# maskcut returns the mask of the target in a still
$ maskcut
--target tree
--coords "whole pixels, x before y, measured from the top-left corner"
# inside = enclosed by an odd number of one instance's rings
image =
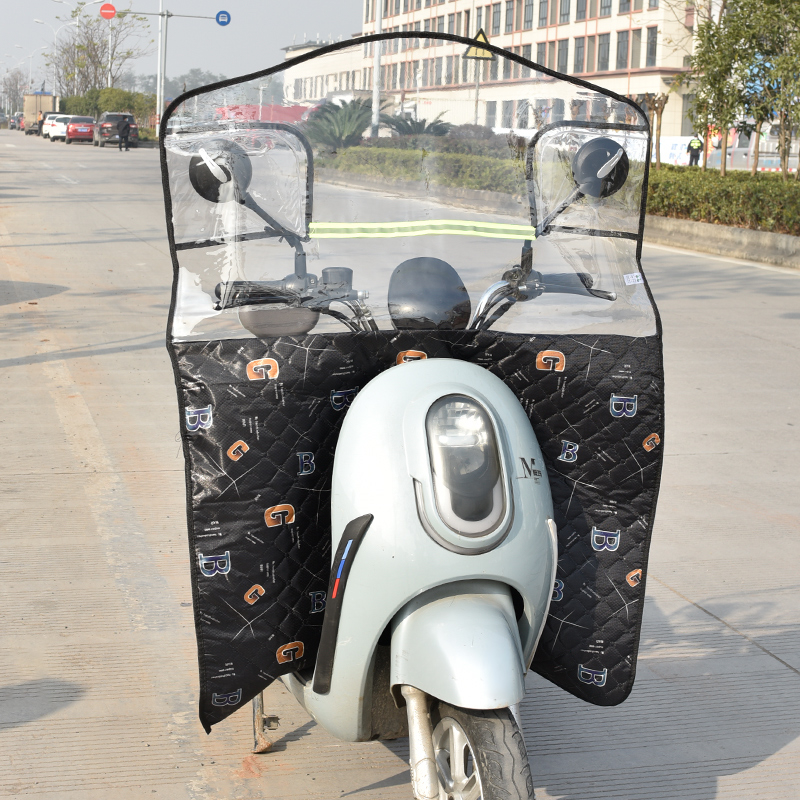
[[[112,21],[82,13],[86,3],[82,1],[77,4],[70,17],[77,25],[66,28],[54,52],[49,54],[49,66],[55,65],[57,90],[62,95],[81,96],[91,89],[101,89],[115,84],[130,62],[149,53],[153,40],[149,38],[149,25],[146,18],[127,10],[119,11]]]
[[[425,119],[414,120],[396,116],[381,114],[381,122],[389,127],[396,133],[402,136],[417,135],[429,135],[442,136],[447,134],[453,126],[449,123],[441,120],[442,113],[438,115],[430,123]]]
[[[333,103],[326,104],[310,116],[306,128],[306,134],[312,142],[334,152],[338,150],[354,146],[360,142],[364,133],[370,126],[372,118],[372,100],[353,99],[340,105]]]
[[[662,118],[664,109],[669,99],[669,94],[665,93],[660,93],[653,98],[652,103],[656,119],[656,134],[655,138],[656,146],[656,169],[659,170],[661,165],[661,149],[660,151],[661,138]]]
[[[21,111],[23,107],[23,95],[24,91],[27,86],[27,77],[24,72],[19,67],[6,72],[2,79],[2,90],[8,99],[11,112]]]

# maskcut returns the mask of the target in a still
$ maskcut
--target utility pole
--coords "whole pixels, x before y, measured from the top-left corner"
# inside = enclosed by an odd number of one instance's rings
[[[162,26],[163,0],[159,0],[158,25],[158,60],[156,90],[156,136],[159,134],[161,116],[163,109],[162,84],[161,80],[163,68],[162,59]]]
[[[374,48],[373,69],[372,123],[371,132],[371,137],[377,138],[379,134],[380,114],[380,94],[381,50],[382,42],[377,41],[373,42]],[[384,0],[373,0],[376,20],[375,34],[382,34],[382,13]]]

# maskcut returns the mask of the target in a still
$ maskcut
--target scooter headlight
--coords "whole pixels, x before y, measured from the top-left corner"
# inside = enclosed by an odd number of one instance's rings
[[[467,536],[483,536],[495,529],[504,516],[505,506],[499,450],[492,422],[486,410],[474,399],[460,395],[451,395],[440,399],[429,408],[426,420],[429,453],[432,472],[436,507],[442,521],[455,532]]]

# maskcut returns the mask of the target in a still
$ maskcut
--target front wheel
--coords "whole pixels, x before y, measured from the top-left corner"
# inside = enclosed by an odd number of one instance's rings
[[[534,788],[524,740],[510,709],[482,710],[465,709],[440,702],[431,709],[434,751],[439,781],[439,800],[534,800]]]

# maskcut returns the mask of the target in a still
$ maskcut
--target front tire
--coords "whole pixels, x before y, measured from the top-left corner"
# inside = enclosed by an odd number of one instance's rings
[[[465,709],[440,702],[431,709],[431,720],[433,728],[433,743],[439,781],[440,800],[534,800],[534,788],[524,740],[510,709],[482,710]]]

